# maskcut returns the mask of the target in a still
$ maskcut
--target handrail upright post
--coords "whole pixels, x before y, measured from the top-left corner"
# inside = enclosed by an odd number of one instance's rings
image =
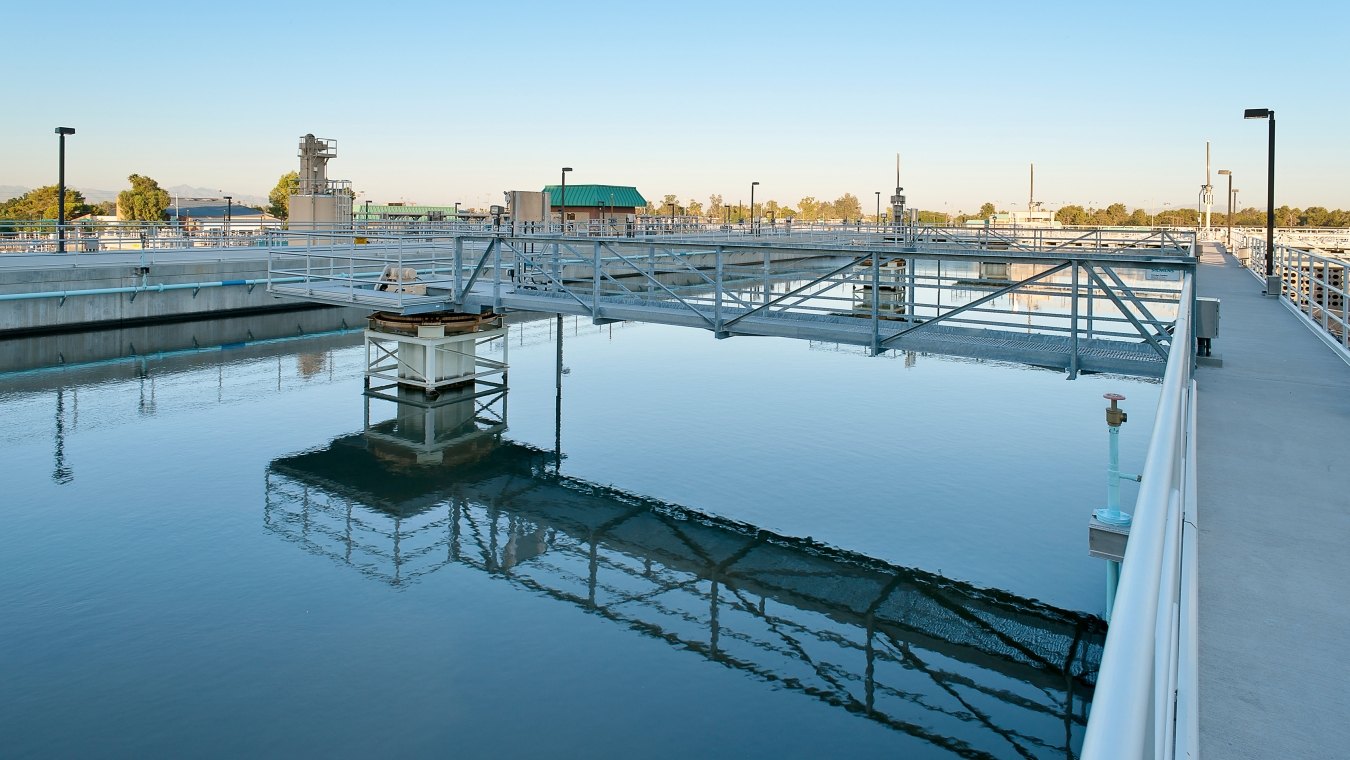
[[[723,303],[724,281],[724,246],[718,244],[716,251],[715,298],[714,313],[715,333],[716,337],[722,337],[723,329]]]
[[[593,320],[600,318],[601,264],[602,266],[601,253],[601,243],[597,239],[593,244],[592,300],[591,306],[592,316]]]
[[[497,241],[497,245],[493,247],[494,254],[493,269],[494,276],[493,283],[494,294],[493,299],[494,309],[499,310],[501,307],[501,269],[502,247],[503,249],[502,239],[499,234]]]
[[[1343,347],[1350,349],[1350,265],[1341,264],[1341,285],[1339,289],[1342,304],[1341,329],[1341,342]]]
[[[463,283],[462,270],[463,238],[458,236],[454,238],[453,261],[453,291],[456,304],[462,304],[464,300],[464,295],[462,291]]]
[[[1087,307],[1086,322],[1086,339],[1092,340],[1094,333],[1094,307],[1096,296],[1095,291],[1096,287],[1094,279],[1089,276],[1087,286],[1086,307]]]
[[[556,240],[553,244],[553,259],[552,263],[554,272],[553,282],[552,286],[560,295],[564,290],[562,282],[561,242]]]
[[[1079,357],[1079,333],[1078,329],[1079,317],[1079,265],[1075,261],[1071,269],[1071,350],[1069,379],[1075,379],[1078,373]]]
[[[874,251],[871,257],[871,274],[872,282],[871,313],[872,331],[871,352],[874,357],[880,354],[879,321],[880,268],[880,255]],[[940,281],[937,287],[941,287]]]

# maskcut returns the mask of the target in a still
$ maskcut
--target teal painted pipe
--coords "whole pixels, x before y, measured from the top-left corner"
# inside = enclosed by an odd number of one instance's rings
[[[231,280],[208,282],[147,285],[63,291],[49,291],[22,293],[0,294],[0,301],[12,301],[86,296],[149,292],[162,292],[176,290],[239,286],[254,286],[271,282],[286,284],[306,281],[304,277],[290,277],[273,279]]]

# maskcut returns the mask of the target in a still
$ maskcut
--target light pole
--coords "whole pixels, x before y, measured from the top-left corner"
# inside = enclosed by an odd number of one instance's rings
[[[224,219],[223,229],[225,238],[225,245],[228,245],[228,240],[230,232],[230,226],[232,214],[232,196],[227,195],[223,197],[227,202],[227,207]]]
[[[1217,171],[1219,175],[1228,177],[1228,206],[1227,217],[1226,244],[1227,248],[1231,250],[1232,245],[1231,234],[1233,210],[1232,179],[1232,174],[1231,170],[1221,169]]]
[[[752,235],[757,235],[758,233],[756,225],[755,206],[754,196],[755,194],[755,187],[760,184],[758,181],[752,181],[750,189],[750,215],[751,231]]]
[[[566,173],[573,171],[572,167],[562,167],[561,172],[560,214],[560,224],[561,232],[564,236],[566,232]]]
[[[462,202],[455,202],[454,207],[455,223],[458,224],[460,216],[460,207],[462,204]]]
[[[364,211],[364,218],[366,223],[369,224],[370,221],[369,210],[371,202],[369,198],[364,201],[365,208]]]
[[[876,215],[875,222],[879,232],[880,226],[880,199],[881,191],[875,191],[876,199]]]
[[[54,131],[58,135],[59,147],[58,190],[57,253],[65,253],[65,245],[64,216],[65,210],[65,155],[64,142],[66,136],[75,134],[75,129],[68,127],[56,127]]]
[[[1269,123],[1268,138],[1268,200],[1267,223],[1266,258],[1267,295],[1271,295],[1270,290],[1270,279],[1274,273],[1273,263],[1274,251],[1273,236],[1275,213],[1274,201],[1275,175],[1275,113],[1272,109],[1260,108],[1244,110],[1244,119],[1268,119]],[[1279,295],[1278,287],[1273,295]]]

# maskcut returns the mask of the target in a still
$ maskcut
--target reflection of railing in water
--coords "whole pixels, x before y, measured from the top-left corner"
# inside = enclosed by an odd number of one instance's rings
[[[459,440],[437,464],[394,442],[389,422],[371,426],[376,435],[349,435],[319,449],[273,461],[266,475],[265,527],[286,539],[389,584],[404,585],[448,565],[468,566],[506,578],[517,586],[583,607],[634,630],[849,710],[964,757],[1072,756],[1081,734],[1102,639],[1099,620],[978,588],[556,474],[551,453],[500,440],[501,428],[465,420]]]

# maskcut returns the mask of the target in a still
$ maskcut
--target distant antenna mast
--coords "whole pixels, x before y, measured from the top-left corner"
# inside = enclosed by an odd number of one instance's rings
[[[1213,203],[1213,189],[1211,183],[1210,141],[1206,141],[1206,181],[1201,190],[1201,202],[1204,206],[1204,228],[1207,234],[1210,230],[1211,218],[1211,214]]]
[[[903,194],[903,187],[900,186],[900,156],[897,152],[896,157],[896,187],[895,192],[890,199],[892,210],[892,224],[899,225],[904,221],[905,197]]]
[[[1028,211],[1034,213],[1036,206],[1034,199],[1034,162],[1030,164],[1030,185]]]

